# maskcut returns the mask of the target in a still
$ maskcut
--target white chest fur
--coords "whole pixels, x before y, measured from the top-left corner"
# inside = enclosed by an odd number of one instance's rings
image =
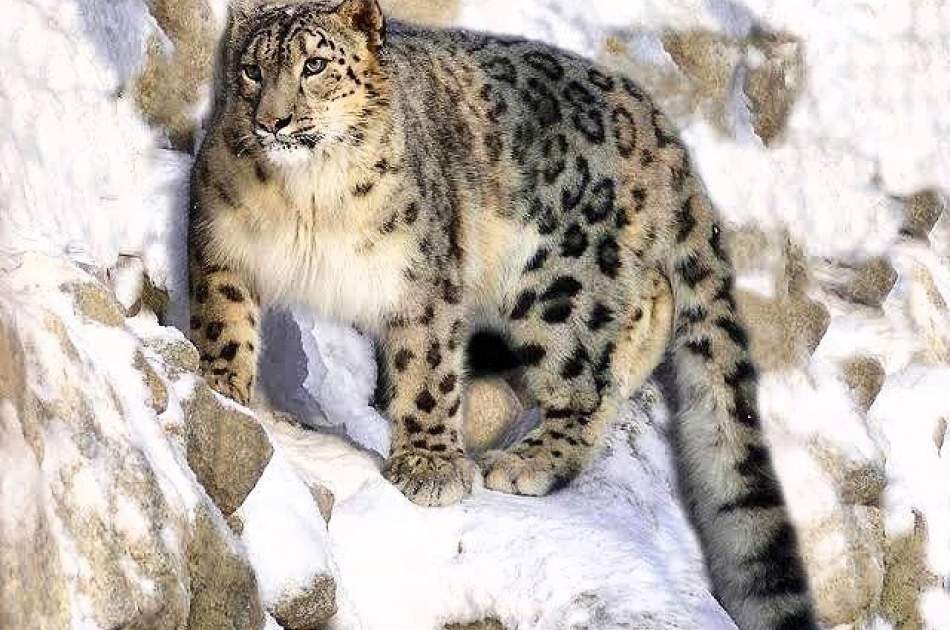
[[[240,212],[221,212],[213,220],[212,232],[218,255],[236,268],[243,269],[253,280],[265,303],[306,305],[324,317],[357,325],[369,331],[377,330],[382,319],[396,307],[403,293],[408,246],[404,234],[381,235],[371,218],[378,213],[369,197],[357,203],[347,202],[346,188],[349,184],[345,169],[336,164],[324,162],[320,168],[286,169],[282,183],[245,189]]]
[[[239,263],[254,279],[263,300],[267,303],[307,305],[323,317],[355,324],[369,330],[376,330],[385,315],[391,312],[399,302],[403,291],[406,246],[399,237],[386,238],[368,247],[365,237],[346,233],[306,234],[288,224],[276,226],[251,238],[229,238],[229,242],[240,259]]]

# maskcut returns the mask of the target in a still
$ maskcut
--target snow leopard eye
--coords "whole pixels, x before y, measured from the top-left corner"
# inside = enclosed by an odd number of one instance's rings
[[[241,69],[243,74],[247,79],[251,81],[256,82],[260,81],[261,77],[261,70],[259,66],[254,64],[244,64]]]
[[[327,67],[327,62],[325,59],[313,57],[307,60],[304,65],[303,74],[306,77],[313,76],[322,72]]]

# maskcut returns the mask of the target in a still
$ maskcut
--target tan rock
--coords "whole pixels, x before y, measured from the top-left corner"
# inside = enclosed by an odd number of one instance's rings
[[[71,620],[62,559],[41,500],[44,496],[41,467],[42,449],[38,434],[28,439],[27,432],[36,432],[40,428],[34,401],[27,404],[27,387],[23,348],[0,317],[0,401],[10,402],[15,413],[0,413],[0,458],[7,483],[0,484],[0,576],[0,628],[67,628]],[[5,515],[17,514],[15,527],[8,526]]]
[[[160,38],[152,37],[148,42],[143,70],[133,86],[133,95],[136,103],[148,122],[163,129],[174,148],[189,151],[193,148],[199,113],[197,107],[209,86],[218,31],[218,26],[207,0],[150,0],[149,7],[154,18],[172,44],[171,50],[166,48]]]
[[[659,98],[665,110],[675,116],[683,116],[699,110],[713,124],[723,132],[730,132],[730,95],[734,76],[742,58],[744,45],[739,41],[711,31],[699,30],[684,31],[667,31],[662,36],[662,43],[679,70],[689,80],[684,83],[671,76],[647,82],[643,85]],[[632,76],[648,76],[639,73]]]
[[[77,309],[83,316],[108,326],[122,326],[124,322],[124,314],[121,306],[108,289],[96,282],[78,282],[65,284],[61,289],[72,294]]]
[[[804,80],[804,47],[796,37],[787,33],[772,33],[759,30],[749,39],[750,57],[762,57],[751,64],[746,74],[743,89],[749,99],[755,132],[766,144],[770,144],[781,135],[793,106],[803,88]]]
[[[459,0],[381,0],[380,3],[386,15],[400,20],[432,26],[448,26],[454,23],[459,11]]]
[[[186,452],[189,465],[208,494],[221,511],[227,516],[237,509],[254,487],[273,453],[273,448],[264,430],[254,417],[238,409],[235,405],[222,403],[208,385],[201,381],[196,386],[193,396],[184,403],[186,431]]]
[[[328,488],[320,484],[309,484],[309,489],[319,510],[321,515],[327,524],[331,517],[335,499],[333,492]]]
[[[271,613],[280,625],[287,630],[317,630],[336,613],[336,587],[334,577],[326,575],[317,575],[306,588],[283,600],[273,607]]]
[[[480,452],[496,446],[517,420],[523,410],[520,400],[507,382],[503,378],[493,377],[475,380],[468,385],[464,399],[463,418],[463,435],[467,449],[471,452]]]
[[[901,231],[904,235],[920,239],[926,239],[928,235],[946,208],[947,200],[945,196],[935,189],[927,189],[914,194],[904,201],[904,220]]]
[[[880,506],[881,498],[887,483],[886,475],[881,468],[873,465],[864,465],[866,466],[850,467],[844,470],[839,483],[841,501],[848,505],[875,507]]]
[[[160,356],[164,365],[172,374],[179,373],[197,373],[200,362],[200,356],[194,345],[184,339],[172,341],[162,338],[145,340],[147,347]]]
[[[842,376],[858,406],[865,411],[870,408],[882,388],[886,375],[883,366],[880,361],[873,357],[865,356],[855,356],[842,363]]]
[[[819,621],[827,626],[851,623],[863,618],[869,610],[876,610],[880,598],[884,576],[884,535],[880,511],[876,507],[843,507],[819,521],[798,526],[802,553],[816,605]]]
[[[737,65],[743,53],[741,42],[716,32],[701,30],[669,31],[662,35],[662,44],[677,65],[694,83],[705,96],[723,99],[728,91]]]
[[[928,269],[924,265],[914,264],[911,270],[911,281],[906,292],[907,309],[913,329],[918,341],[918,350],[915,354],[915,359],[923,364],[934,365],[950,364],[950,311],[945,300]]]
[[[142,306],[153,313],[159,322],[165,325],[170,302],[168,291],[154,284],[149,276],[145,275],[143,279],[143,283],[141,299]]]
[[[743,322],[747,325],[750,331],[750,350],[757,365],[766,370],[777,370],[801,364],[815,349],[829,326],[830,316],[827,309],[820,303],[803,296],[789,296],[773,299],[765,298],[757,294],[739,290],[736,296],[737,306]]]
[[[168,394],[167,389],[163,381],[151,366],[140,351],[135,353],[133,366],[141,372],[144,380],[150,392],[150,405],[157,414],[161,414],[167,409],[168,401]]]
[[[923,515],[915,511],[913,529],[905,535],[889,537],[885,548],[885,571],[881,601],[881,612],[886,620],[902,630],[924,630],[925,626],[920,613],[920,595],[926,589],[940,586],[940,578],[931,571],[926,562],[928,531]]]
[[[828,263],[819,275],[823,285],[840,298],[862,305],[879,307],[889,294],[897,279],[897,271],[886,257],[874,257],[853,265]]]
[[[120,255],[114,266],[106,270],[107,285],[123,309],[125,317],[133,317],[141,310],[141,297],[144,274],[144,264],[141,258],[137,256]]]
[[[228,526],[235,535],[239,536],[243,533],[244,527],[244,522],[239,513],[235,512],[224,518]]]
[[[187,630],[260,630],[264,625],[265,619],[255,575],[247,560],[240,555],[233,544],[228,540],[229,534],[223,523],[217,523],[213,515],[203,506],[199,506],[195,516],[194,532],[188,546],[188,557],[191,597],[187,626]]]
[[[883,467],[883,457],[879,460],[857,462],[841,452],[818,443],[810,444],[809,451],[833,481],[841,503],[847,506],[879,507],[888,480]]]
[[[185,538],[187,524],[170,508],[151,464],[141,450],[128,442],[123,432],[125,408],[109,383],[99,380],[87,363],[77,366],[78,357],[91,355],[88,347],[83,354],[70,346],[54,351],[64,325],[50,326],[55,315],[47,313],[40,327],[6,328],[3,323],[9,314],[0,311],[0,397],[12,403],[11,413],[0,413],[0,460],[5,478],[18,480],[14,496],[3,490],[11,484],[0,484],[0,514],[17,516],[16,528],[0,527],[0,596],[0,618],[2,627],[64,628],[78,601],[82,601],[82,614],[99,626],[171,630],[183,627],[188,609],[187,577],[182,566],[182,550],[176,542]],[[55,373],[55,390],[43,392],[42,401],[32,394],[28,383]],[[60,557],[63,540],[68,540],[69,565],[83,567],[65,580]],[[24,359],[39,344],[47,349]],[[47,436],[55,434],[55,445],[46,444]],[[30,497],[25,506],[18,497]]]
[[[728,250],[735,270],[738,274],[754,272],[773,265],[774,258],[781,254],[773,245],[768,235],[764,232],[754,227],[744,226],[734,230],[725,231]]]

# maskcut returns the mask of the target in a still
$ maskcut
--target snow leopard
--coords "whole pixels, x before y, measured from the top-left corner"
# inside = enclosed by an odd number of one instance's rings
[[[428,507],[461,501],[480,472],[488,489],[522,495],[544,495],[569,483],[590,460],[619,407],[669,355],[680,400],[674,439],[685,503],[696,525],[714,593],[743,630],[785,630],[817,627],[794,530],[763,433],[757,402],[757,371],[750,357],[748,333],[737,313],[732,269],[721,223],[672,123],[632,79],[567,51],[526,39],[460,30],[436,30],[387,20],[375,0],[263,2],[231,7],[217,62],[215,101],[192,171],[189,240],[191,337],[200,351],[202,371],[214,389],[244,404],[251,399],[260,344],[261,309],[271,305],[305,306],[324,318],[348,323],[373,339],[378,352],[380,409],[392,424],[391,450],[382,473],[412,501]],[[480,345],[488,334],[504,344],[498,355],[542,416],[538,425],[508,450],[489,450],[475,463],[462,445],[461,414],[470,354],[492,354]]]

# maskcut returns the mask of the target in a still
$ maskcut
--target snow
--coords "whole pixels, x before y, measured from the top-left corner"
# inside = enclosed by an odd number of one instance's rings
[[[327,552],[326,531],[325,525],[308,488],[298,476],[294,474],[281,454],[277,453],[271,459],[257,483],[237,512],[244,524],[241,536],[249,558],[256,571],[264,605],[279,603],[284,595],[294,593],[306,587],[314,575],[333,575],[335,571]]]
[[[609,34],[630,44],[630,54],[654,66],[672,63],[654,33],[666,28],[706,28],[741,37],[758,21],[800,37],[805,45],[805,85],[778,146],[765,147],[750,129],[746,102],[734,102],[735,138],[727,138],[698,116],[681,121],[683,136],[715,202],[731,224],[789,230],[812,256],[855,260],[885,254],[901,277],[881,312],[858,311],[826,299],[834,319],[808,367],[764,376],[761,409],[796,521],[807,521],[835,508],[839,498],[808,447],[819,439],[857,463],[884,462],[888,483],[884,506],[888,536],[911,530],[915,510],[926,516],[929,534],[927,563],[945,582],[950,576],[950,502],[944,481],[950,476],[950,455],[932,442],[940,419],[950,418],[950,368],[915,364],[921,341],[914,328],[921,319],[945,336],[950,323],[927,308],[911,281],[916,268],[927,270],[944,299],[950,298],[950,268],[932,248],[897,242],[901,197],[928,185],[950,189],[950,5],[941,1],[693,0],[684,1],[462,0],[457,25],[538,38],[595,57]],[[699,548],[675,496],[664,405],[639,402],[625,407],[602,455],[575,483],[560,493],[540,499],[505,496],[478,487],[462,505],[431,511],[409,504],[378,472],[388,448],[389,425],[370,405],[376,373],[370,343],[346,327],[285,310],[266,317],[260,395],[320,432],[262,418],[277,452],[239,513],[245,525],[241,541],[257,572],[264,602],[273,602],[320,572],[337,576],[340,607],[333,629],[417,629],[491,614],[520,629],[633,627],[655,615],[687,627],[731,628],[704,582]],[[156,422],[144,404],[146,388],[130,365],[141,338],[182,339],[145,314],[127,321],[124,331],[77,319],[55,283],[82,278],[65,260],[109,268],[124,254],[172,294],[172,322],[184,323],[184,221],[189,156],[164,148],[162,137],[143,122],[127,89],[143,63],[147,39],[163,36],[143,0],[12,0],[4,5],[0,61],[0,312],[26,330],[39,330],[45,308],[69,322],[64,335],[98,351],[80,356],[84,371],[54,370],[61,344],[52,334],[36,334],[33,350],[44,372],[28,386],[51,397],[67,383],[116,395],[97,399],[97,425],[139,448],[154,468],[170,511],[189,514],[200,499],[165,431],[183,421],[180,406],[195,384],[186,377],[169,384],[169,409]],[[55,421],[46,428],[47,458],[35,461],[6,401],[0,401],[0,460],[22,460],[23,466],[0,475],[0,533],[31,527],[35,512],[50,508],[41,475],[77,458]],[[145,533],[143,517],[125,497],[104,495],[110,470],[89,466],[71,488],[77,504],[101,513],[115,500],[115,526],[134,537]],[[837,373],[837,362],[860,352],[880,359],[889,378],[866,418],[854,408]],[[921,600],[928,627],[946,627],[950,609],[947,590],[930,589]],[[323,483],[337,496],[333,516],[326,528],[306,486]],[[738,285],[769,295],[768,276],[749,274]],[[133,293],[134,272],[117,280],[122,302]],[[224,2],[210,3],[220,19]]]
[[[674,627],[733,628],[705,588],[698,545],[672,492],[672,467],[665,444],[666,418],[660,405],[652,415],[628,408],[598,461],[566,490],[542,499],[511,496],[476,488],[471,498],[456,506],[434,510],[414,506],[379,475],[379,456],[354,449],[341,437],[308,431],[281,422],[266,425],[276,444],[304,479],[321,482],[332,490],[337,498],[328,532],[347,604],[335,618],[331,628],[429,628],[455,620],[475,620],[493,613],[510,627],[541,629],[569,627],[608,628],[633,627],[654,615]],[[630,433],[638,434],[633,445],[627,442]]]

